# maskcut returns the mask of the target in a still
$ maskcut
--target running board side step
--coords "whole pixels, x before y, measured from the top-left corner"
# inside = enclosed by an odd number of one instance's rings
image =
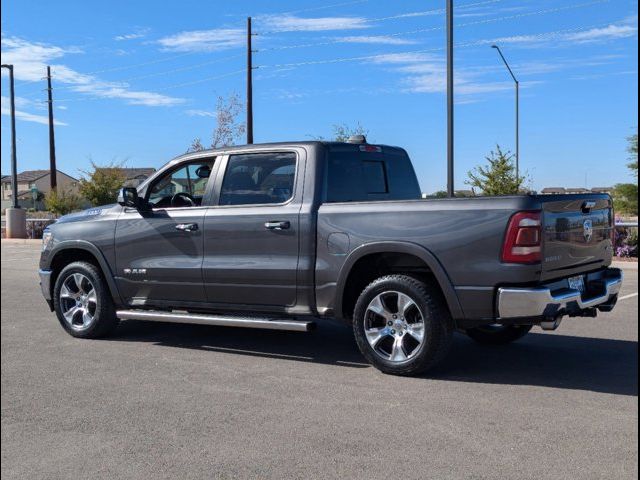
[[[213,314],[197,314],[185,312],[174,312],[139,310],[120,310],[116,312],[116,316],[123,320],[143,320],[148,321],[193,324],[266,329],[291,331],[306,332],[315,329],[315,322],[308,320],[297,320],[274,317],[275,318],[261,317],[237,316]]]

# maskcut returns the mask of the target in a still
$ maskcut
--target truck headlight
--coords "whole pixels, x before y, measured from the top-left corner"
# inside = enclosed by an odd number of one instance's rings
[[[49,245],[53,238],[53,234],[49,231],[45,231],[43,234],[42,241],[42,249],[43,251],[47,249]]]

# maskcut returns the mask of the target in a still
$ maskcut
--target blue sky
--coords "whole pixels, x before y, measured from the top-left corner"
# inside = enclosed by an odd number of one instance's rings
[[[19,170],[49,167],[44,80],[46,64],[53,70],[58,168],[74,176],[87,167],[89,157],[98,163],[125,161],[128,166],[159,166],[186,149],[195,136],[208,142],[215,122],[213,113],[217,96],[245,92],[244,49],[246,16],[254,17],[255,46],[254,101],[256,142],[308,139],[314,136],[330,136],[333,123],[361,124],[370,131],[370,141],[405,146],[413,159],[424,192],[444,189],[446,182],[446,125],[443,0],[363,0],[179,1],[26,1],[2,1],[2,63],[15,63]],[[491,44],[498,43],[521,81],[521,167],[530,174],[532,186],[606,186],[631,180],[627,172],[626,137],[637,130],[637,2],[629,0],[456,0],[456,188],[463,189],[467,171],[482,161],[497,142],[506,149],[514,149],[514,86]],[[2,72],[2,173],[9,172],[10,148],[7,76]]]

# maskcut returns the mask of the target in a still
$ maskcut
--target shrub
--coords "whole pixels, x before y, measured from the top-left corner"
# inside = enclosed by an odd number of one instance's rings
[[[73,211],[81,208],[82,204],[82,200],[80,196],[74,193],[63,190],[51,190],[45,197],[44,201],[47,209],[55,214],[61,215],[65,215]]]
[[[637,228],[621,227],[617,227],[615,234],[615,244],[614,249],[616,257],[638,257],[638,232]]]
[[[100,166],[91,161],[92,171],[83,172],[86,176],[80,180],[80,193],[94,206],[106,205],[115,202],[119,191],[125,182],[126,178],[121,165],[113,162],[104,166]]]

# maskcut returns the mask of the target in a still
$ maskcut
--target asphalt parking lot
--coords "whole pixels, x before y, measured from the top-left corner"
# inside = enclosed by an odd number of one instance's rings
[[[537,329],[520,342],[501,348],[481,347],[459,334],[444,366],[426,378],[387,377],[367,365],[358,352],[349,329],[337,323],[324,324],[314,333],[307,334],[123,321],[113,338],[94,341],[73,339],[64,332],[40,295],[37,277],[38,245],[1,244],[2,478],[155,478],[423,478],[630,479],[638,476],[638,296],[637,269],[628,269],[620,303],[614,312],[591,319],[567,319],[557,332],[547,333]]]

